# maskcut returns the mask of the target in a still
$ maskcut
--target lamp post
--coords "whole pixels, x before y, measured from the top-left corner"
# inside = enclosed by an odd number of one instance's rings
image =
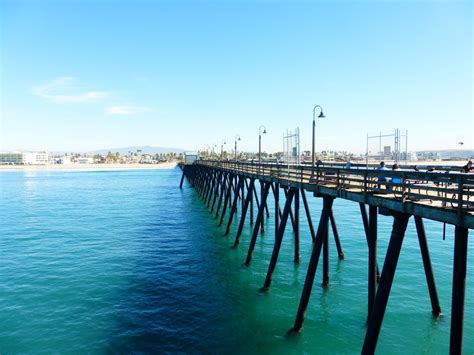
[[[320,105],[316,105],[313,109],[313,117],[312,136],[312,170],[314,170],[315,164],[315,128],[316,114],[316,110],[318,107],[321,111],[318,117],[319,118],[325,118],[322,107]]]
[[[226,143],[226,141],[224,140],[222,140],[221,145],[221,155],[220,159],[223,160],[223,147]]]
[[[215,147],[217,147],[217,144],[213,144],[212,147],[211,160],[214,159],[215,151]]]
[[[267,133],[266,128],[265,126],[261,125],[259,128],[259,166],[261,163],[261,136],[262,134],[266,134]],[[262,129],[263,127],[263,132],[261,131]]]
[[[266,127],[262,125],[259,128],[259,146],[258,164],[258,169],[259,173],[261,169],[261,138],[262,134],[266,134]],[[260,196],[262,202],[263,200],[263,183],[264,182],[260,181]],[[265,229],[264,226],[264,214],[262,214],[261,230],[261,234],[263,234]],[[262,129],[263,127],[263,131],[262,133]]]
[[[259,151],[258,160],[259,168],[258,168],[260,171],[261,159],[261,138],[262,134],[267,134],[266,127],[262,125],[259,127]],[[262,129],[263,127],[263,131],[262,133]]]
[[[237,161],[237,141],[241,141],[241,139],[239,135],[237,134],[235,137],[235,159],[233,160]]]

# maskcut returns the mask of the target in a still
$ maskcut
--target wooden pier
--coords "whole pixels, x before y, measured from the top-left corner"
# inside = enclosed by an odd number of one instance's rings
[[[274,197],[275,241],[269,266],[262,290],[269,290],[287,224],[289,219],[294,233],[294,261],[299,263],[300,211],[301,199],[313,242],[313,248],[292,332],[299,332],[302,328],[320,258],[322,252],[323,286],[329,285],[329,229],[332,228],[339,258],[344,258],[332,205],[335,199],[340,198],[358,203],[361,211],[361,222],[366,234],[368,249],[368,323],[362,353],[374,354],[408,222],[413,215],[415,222],[433,315],[439,316],[441,311],[423,222],[423,218],[455,225],[455,236],[451,315],[450,354],[460,354],[462,350],[463,325],[468,239],[468,230],[474,228],[474,174],[465,174],[449,170],[431,172],[406,169],[392,171],[361,167],[344,168],[335,164],[322,164],[317,166],[225,161],[209,161],[201,160],[189,165],[184,165],[180,188],[186,177],[221,224],[226,226],[225,234],[229,234],[230,228],[239,208],[241,212],[234,244],[238,245],[249,210],[249,219],[253,229],[245,264],[250,265],[258,234],[264,233],[264,220],[270,216],[267,198],[271,191]],[[380,270],[377,260],[377,214],[393,216],[393,226],[383,266]],[[307,192],[324,201],[317,228],[314,227],[307,199]],[[257,215],[254,219],[254,202],[257,207]],[[259,194],[255,185],[260,184]]]

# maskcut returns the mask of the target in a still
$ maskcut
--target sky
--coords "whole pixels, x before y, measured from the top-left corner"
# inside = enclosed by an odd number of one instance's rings
[[[238,134],[240,138],[238,150],[258,151],[259,126],[264,125],[268,133],[262,136],[262,151],[282,151],[284,132],[300,127],[301,150],[311,150],[313,107],[320,104],[326,117],[316,119],[316,150],[365,152],[367,135],[390,134],[397,128],[408,133],[408,150],[453,149],[474,149],[473,86],[473,5],[471,1],[240,1],[48,0],[0,0],[0,151],[16,150],[85,151],[104,148],[147,145],[199,150],[214,146],[230,151]],[[382,145],[393,144],[390,137]]]

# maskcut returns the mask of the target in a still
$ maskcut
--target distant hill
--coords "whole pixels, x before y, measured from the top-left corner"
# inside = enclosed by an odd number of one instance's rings
[[[122,155],[126,155],[130,152],[137,152],[137,150],[141,150],[141,154],[150,154],[173,153],[182,153],[186,151],[186,150],[179,148],[164,147],[142,146],[133,146],[129,147],[111,148],[91,151],[87,152],[88,155],[93,155],[97,154],[106,155],[109,151],[113,153],[119,152]]]
[[[474,150],[473,150],[472,150],[450,149],[452,150],[435,150],[417,151],[417,153],[436,153],[440,154],[441,158],[445,159],[454,158],[468,159],[474,157]]]

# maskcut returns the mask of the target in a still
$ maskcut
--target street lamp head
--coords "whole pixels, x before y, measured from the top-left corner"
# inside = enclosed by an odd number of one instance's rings
[[[320,110],[320,115],[319,113],[318,118],[325,118],[325,116],[323,112],[323,108],[319,105],[315,105],[313,108],[313,120],[315,120],[316,115],[315,117],[316,109],[319,108]]]
[[[265,128],[263,132],[261,133],[266,134],[267,134],[267,132]]]

